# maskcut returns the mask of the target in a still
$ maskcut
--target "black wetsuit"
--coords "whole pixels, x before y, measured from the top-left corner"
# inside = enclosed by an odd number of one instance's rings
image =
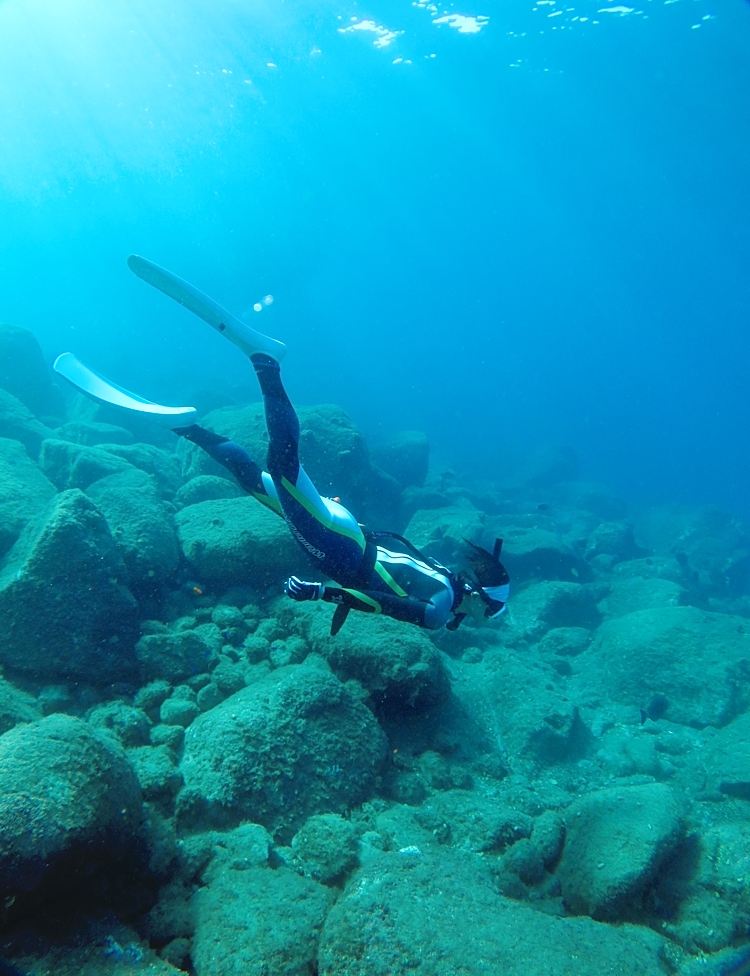
[[[251,357],[262,391],[269,442],[266,472],[235,442],[196,425],[175,429],[176,433],[199,446],[234,475],[241,487],[283,518],[298,543],[321,573],[338,583],[338,587],[326,587],[324,599],[347,608],[382,614],[431,629],[440,628],[448,622],[459,597],[460,584],[449,571],[420,557],[416,552],[401,551],[398,544],[381,545],[365,533],[352,514],[339,502],[320,496],[299,462],[299,421],[281,381],[279,363],[267,356],[258,354]]]

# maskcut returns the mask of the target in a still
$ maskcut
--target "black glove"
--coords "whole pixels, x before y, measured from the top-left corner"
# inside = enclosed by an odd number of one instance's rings
[[[322,583],[304,581],[292,575],[285,583],[285,592],[288,597],[298,602],[319,600],[323,594],[324,586]]]

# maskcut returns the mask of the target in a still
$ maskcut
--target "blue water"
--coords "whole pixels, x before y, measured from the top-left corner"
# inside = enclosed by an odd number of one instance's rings
[[[374,442],[404,427],[425,429],[440,460],[501,478],[508,458],[549,443],[573,446],[584,476],[605,481],[633,501],[712,502],[750,515],[748,353],[750,4],[736,0],[576,0],[535,5],[529,0],[469,0],[432,10],[402,0],[238,2],[115,0],[1,0],[0,5],[0,318],[34,330],[50,358],[67,348],[117,381],[155,399],[179,401],[202,389],[222,390],[235,399],[258,399],[253,377],[236,349],[127,271],[125,257],[134,251],[170,268],[290,346],[284,374],[295,403],[341,403]],[[447,12],[478,19],[463,22],[434,23]],[[270,292],[275,302],[256,314],[252,305]],[[346,30],[369,20],[377,30]]]

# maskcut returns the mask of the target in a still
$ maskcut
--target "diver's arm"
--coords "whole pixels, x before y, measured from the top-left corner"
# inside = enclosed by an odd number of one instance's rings
[[[421,627],[426,627],[425,616],[428,606],[427,602],[408,597],[401,597],[381,591],[361,590],[331,586],[325,586],[321,598],[326,602],[342,604],[348,608],[368,613],[382,614],[397,620],[414,624]]]

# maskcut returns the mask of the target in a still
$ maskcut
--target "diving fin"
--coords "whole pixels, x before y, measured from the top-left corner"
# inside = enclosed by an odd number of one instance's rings
[[[342,628],[346,620],[351,609],[352,608],[341,603],[337,605],[331,622],[330,635],[335,636]]]
[[[192,407],[172,407],[160,405],[140,397],[114,384],[82,363],[69,351],[58,356],[53,365],[53,369],[80,392],[96,402],[120,408],[143,416],[165,427],[172,428],[187,426],[195,422],[197,411]]]
[[[281,342],[258,332],[230,313],[212,299],[187,282],[168,271],[137,255],[130,255],[127,260],[128,266],[136,275],[197,315],[237,346],[248,356],[259,353],[266,354],[278,362],[286,355],[286,346]]]

